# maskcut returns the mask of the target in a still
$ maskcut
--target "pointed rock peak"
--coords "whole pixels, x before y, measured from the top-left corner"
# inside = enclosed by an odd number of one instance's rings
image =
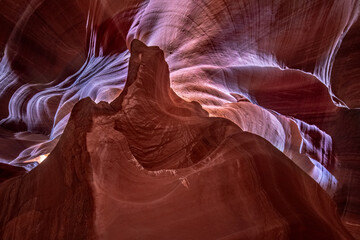
[[[163,51],[158,46],[147,46],[142,42],[136,39],[131,42],[131,55],[129,65],[128,76],[126,84],[123,91],[118,98],[114,100],[111,104],[116,110],[122,109],[126,103],[123,101],[126,99],[132,99],[132,104],[140,104],[144,105],[144,101],[152,105],[156,105],[164,111],[175,115],[188,116],[194,115],[206,117],[209,116],[207,112],[201,108],[200,104],[193,102],[189,103],[177,96],[170,86],[170,76],[168,64],[166,63]],[[141,101],[137,101],[136,99],[141,99]]]
[[[131,43],[131,49],[130,49],[132,53],[135,53],[137,50],[151,48],[147,46],[144,43],[137,39],[134,39]]]

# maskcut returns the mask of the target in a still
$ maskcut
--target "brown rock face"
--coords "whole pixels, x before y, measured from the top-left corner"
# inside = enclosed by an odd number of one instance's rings
[[[0,21],[0,239],[347,239],[360,238],[360,148],[359,75],[359,1],[283,0],[261,1],[209,0],[201,1],[179,0],[74,1],[66,0],[60,3],[53,0],[9,1],[1,1]]]
[[[46,161],[26,175],[11,179],[1,185],[1,234],[4,239],[130,239],[134,237],[142,239],[215,239],[225,237],[230,239],[247,238],[303,239],[307,236],[330,239],[351,238],[337,215],[334,204],[324,190],[288,158],[269,143],[256,135],[244,132],[235,124],[223,118],[210,118],[199,104],[186,102],[177,96],[169,87],[169,71],[161,50],[157,47],[147,47],[138,40],[133,40],[127,83],[123,92],[111,105],[104,102],[96,104],[89,99],[82,100],[74,108],[68,124],[59,142]],[[17,196],[12,202],[15,191]]]

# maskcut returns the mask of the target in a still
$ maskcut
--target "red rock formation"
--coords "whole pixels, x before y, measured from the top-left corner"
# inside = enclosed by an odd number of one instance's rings
[[[161,0],[141,1],[72,1],[34,0],[28,1],[3,1],[0,11],[0,90],[0,200],[3,206],[0,210],[0,228],[3,239],[79,239],[158,238],[199,239],[219,238],[240,239],[249,238],[292,239],[296,238],[352,239],[342,224],[355,236],[359,238],[360,160],[358,94],[358,23],[359,1],[285,0],[263,1],[200,1],[179,0],[175,2]],[[135,39],[157,47],[148,47]]]
[[[225,237],[230,239],[247,238],[303,239],[308,236],[327,239],[351,238],[341,223],[331,199],[318,185],[289,159],[269,143],[256,135],[244,132],[231,121],[221,118],[209,118],[199,104],[186,102],[178,97],[169,87],[169,71],[161,50],[157,47],[148,48],[139,41],[133,40],[127,83],[121,95],[111,104],[101,102],[97,105],[88,98],[78,103],[73,110],[70,120],[58,144],[45,162],[28,174],[9,180],[1,185],[1,234],[4,239],[129,239],[133,237],[151,239],[204,239]]]

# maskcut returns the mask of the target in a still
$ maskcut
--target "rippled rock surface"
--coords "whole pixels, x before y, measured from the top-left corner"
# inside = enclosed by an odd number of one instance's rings
[[[360,237],[360,171],[359,82],[359,1],[188,1],[68,1],[36,0],[32,1],[3,1],[0,16],[1,35],[0,42],[0,145],[0,236],[4,239],[283,239],[351,239]]]

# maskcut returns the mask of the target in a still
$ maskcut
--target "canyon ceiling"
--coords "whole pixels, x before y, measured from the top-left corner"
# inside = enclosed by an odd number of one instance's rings
[[[0,0],[0,239],[279,239],[360,239],[360,0],[61,0]]]

